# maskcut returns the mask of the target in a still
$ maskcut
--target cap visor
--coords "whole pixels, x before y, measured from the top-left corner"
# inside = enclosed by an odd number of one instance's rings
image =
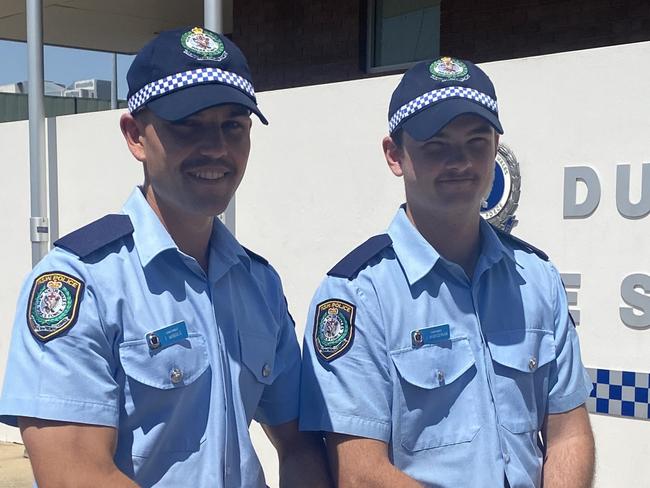
[[[474,114],[483,118],[493,126],[499,134],[503,134],[503,129],[496,115],[486,108],[476,103],[469,100],[455,98],[442,101],[422,110],[405,121],[402,126],[413,139],[420,141],[424,141],[434,136],[454,119],[460,115],[469,114]]]
[[[268,125],[267,120],[250,97],[241,91],[233,87],[217,83],[190,86],[164,95],[147,103],[146,107],[153,111],[157,116],[169,121],[178,121],[205,109],[226,104],[238,104],[246,107],[256,114],[263,124]]]

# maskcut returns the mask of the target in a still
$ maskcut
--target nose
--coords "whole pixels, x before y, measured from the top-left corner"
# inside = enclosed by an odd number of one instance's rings
[[[450,145],[448,156],[446,160],[446,166],[449,168],[454,168],[458,170],[461,170],[471,165],[470,158],[468,153],[465,149],[463,145]]]
[[[217,159],[223,156],[227,153],[227,147],[224,135],[221,128],[213,126],[202,134],[200,142],[200,153],[206,156]]]

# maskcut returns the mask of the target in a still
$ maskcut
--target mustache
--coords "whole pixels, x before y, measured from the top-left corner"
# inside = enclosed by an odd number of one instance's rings
[[[438,175],[437,180],[439,181],[452,180],[475,179],[476,175],[469,171],[457,172],[459,171],[449,171],[442,174]]]

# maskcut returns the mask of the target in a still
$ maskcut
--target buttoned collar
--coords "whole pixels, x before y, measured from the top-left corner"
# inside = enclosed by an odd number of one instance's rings
[[[122,211],[131,218],[134,229],[133,238],[142,266],[146,267],[158,256],[167,251],[173,250],[182,255],[186,256],[178,247],[154,211],[146,200],[140,188],[136,187],[124,205]],[[224,270],[241,260],[250,270],[250,258],[242,247],[218,218],[214,218],[213,226],[210,241],[210,272],[211,278],[216,278],[214,270]]]
[[[427,275],[433,268],[439,260],[445,260],[426,240],[409,219],[406,213],[405,205],[402,205],[395,216],[388,229],[388,234],[392,241],[393,248],[410,284],[413,285]],[[488,267],[501,259],[504,254],[514,260],[514,253],[504,245],[488,223],[481,219],[480,223],[481,245],[481,254],[478,261],[484,260],[484,265]]]

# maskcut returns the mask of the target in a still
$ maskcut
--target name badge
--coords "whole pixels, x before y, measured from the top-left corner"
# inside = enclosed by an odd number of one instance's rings
[[[411,336],[413,347],[420,347],[426,344],[432,344],[448,340],[450,339],[450,329],[448,324],[441,325],[415,330],[411,332]]]
[[[146,339],[149,346],[152,350],[166,347],[180,342],[188,337],[187,327],[184,321],[181,321],[158,330],[146,334]]]

